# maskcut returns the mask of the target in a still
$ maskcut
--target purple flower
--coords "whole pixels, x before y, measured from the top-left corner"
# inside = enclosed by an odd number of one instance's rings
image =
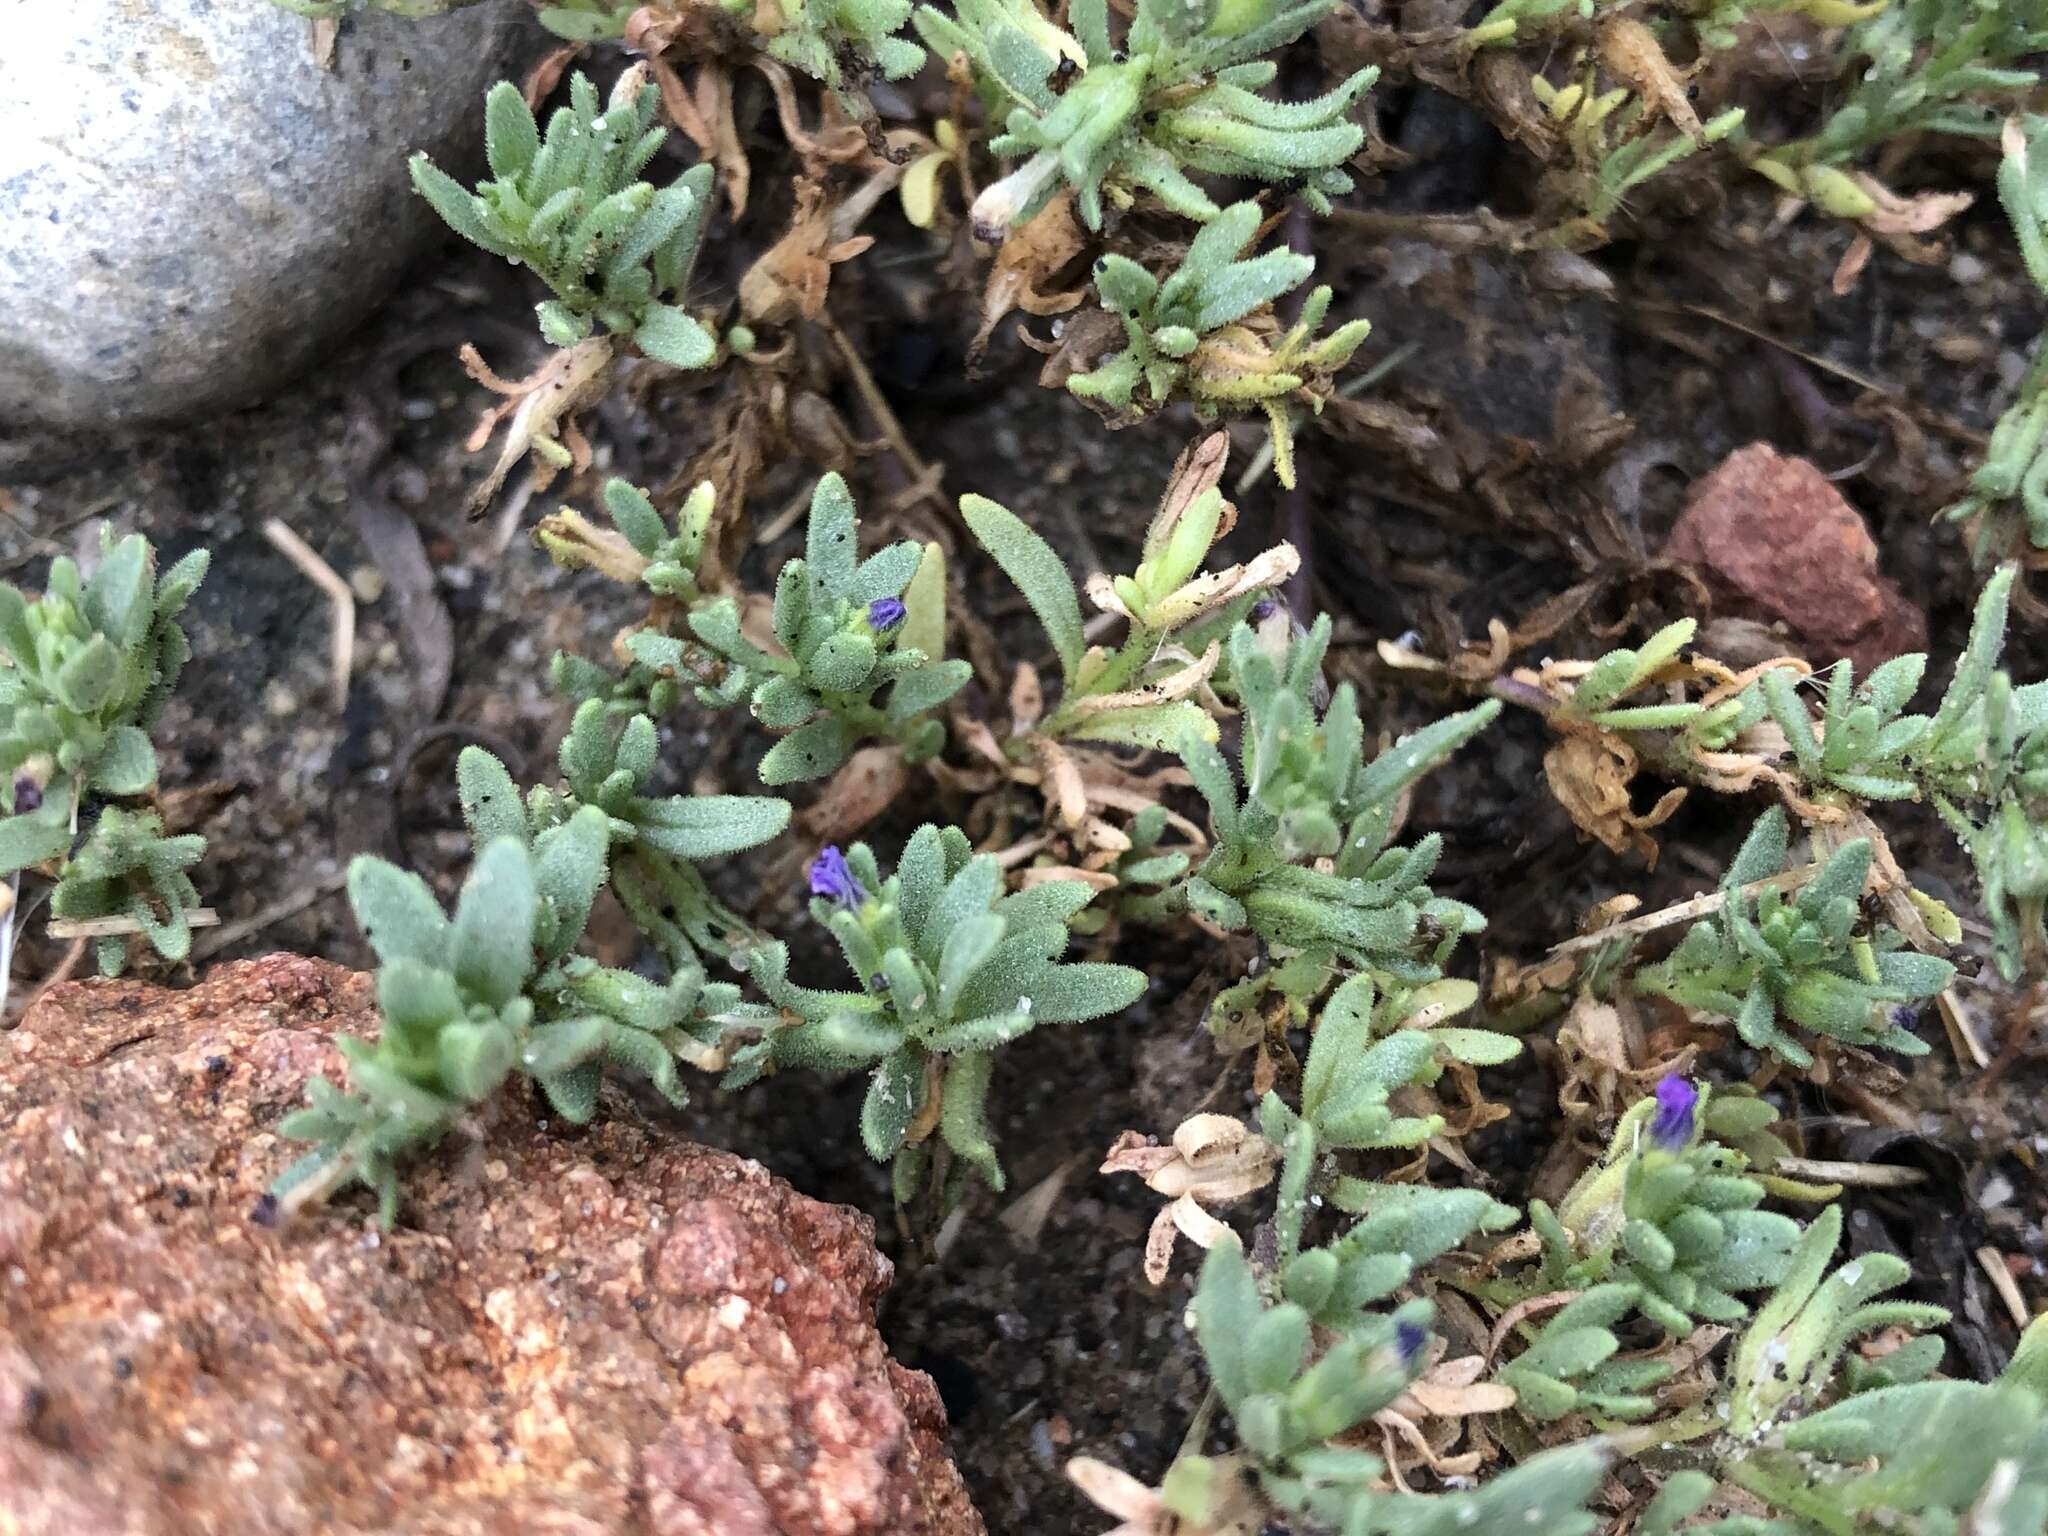
[[[1394,1333],[1394,1347],[1404,1366],[1411,1367],[1421,1355],[1428,1342],[1428,1333],[1421,1325],[1407,1320],[1396,1321]]]
[[[42,786],[31,775],[23,774],[14,781],[13,789],[14,809],[16,814],[28,814],[40,808],[43,798]]]
[[[868,622],[872,630],[879,633],[888,631],[903,623],[907,615],[907,610],[903,602],[893,596],[872,600],[868,607]]]
[[[1669,1074],[1660,1080],[1655,1090],[1657,1109],[1650,1125],[1651,1139],[1667,1150],[1676,1151],[1689,1142],[1693,1136],[1698,1092],[1687,1079],[1677,1074]]]
[[[807,867],[810,894],[854,908],[865,900],[867,894],[854,877],[841,850],[836,845],[826,845]]]
[[[1249,611],[1249,622],[1255,625],[1261,624],[1278,609],[1277,601],[1269,597],[1260,598]]]

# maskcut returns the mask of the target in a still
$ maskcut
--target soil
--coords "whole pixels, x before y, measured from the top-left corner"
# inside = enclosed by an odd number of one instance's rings
[[[1401,732],[1443,707],[1378,666],[1371,643],[1413,630],[1435,655],[1584,581],[1602,583],[1582,617],[1546,644],[1554,654],[1589,654],[1698,606],[1683,573],[1654,559],[1692,481],[1751,440],[1812,457],[1867,516],[1887,574],[1927,613],[1938,680],[1961,642],[1976,582],[1956,530],[1930,522],[2016,383],[2040,310],[1990,198],[1960,220],[1945,263],[1915,267],[1881,249],[1846,296],[1829,288],[1848,234],[1809,215],[1782,226],[1766,186],[1705,181],[1638,209],[1626,237],[1578,265],[1440,250],[1328,222],[1312,227],[1322,279],[1378,327],[1358,366],[1403,359],[1362,397],[1428,424],[1438,443],[1401,452],[1370,430],[1304,432],[1302,492],[1285,499],[1269,475],[1241,493],[1241,541],[1309,530],[1312,599],[1337,618],[1337,669],[1362,680],[1371,726]],[[481,467],[460,445],[485,400],[454,359],[468,338],[508,377],[539,358],[524,278],[451,243],[346,348],[263,407],[172,434],[0,445],[0,568],[29,587],[99,519],[150,533],[168,558],[205,543],[216,561],[191,614],[196,658],[159,735],[175,812],[212,840],[198,883],[226,925],[200,937],[203,959],[285,950],[365,964],[337,877],[357,851],[402,858],[451,886],[467,853],[451,785],[454,752],[481,740],[529,777],[544,773],[568,712],[546,681],[557,648],[599,656],[636,605],[595,575],[558,572],[523,531],[560,500],[587,507],[602,472],[661,485],[705,445],[719,385],[623,390],[591,423],[599,470],[470,524],[461,503]],[[1182,1317],[1187,1265],[1155,1296],[1137,1264],[1154,1197],[1094,1169],[1119,1130],[1166,1133],[1189,1111],[1249,1103],[1249,1064],[1215,1053],[1201,1021],[1231,957],[1138,931],[1118,954],[1154,976],[1150,999],[1112,1024],[1040,1031],[1005,1052],[992,1105],[1010,1193],[976,1195],[933,1251],[898,1234],[884,1178],[858,1151],[859,1082],[800,1078],[727,1099],[706,1086],[676,1129],[753,1156],[809,1194],[866,1209],[902,1270],[883,1324],[900,1357],[933,1373],[950,1407],[959,1466],[993,1533],[1096,1528],[1060,1470],[1069,1454],[1092,1452],[1154,1479],[1173,1457],[1203,1389]],[[975,377],[964,366],[976,305],[959,249],[907,227],[891,204],[869,221],[878,247],[835,272],[831,308],[867,358],[911,444],[941,466],[947,499],[972,489],[1016,508],[1082,569],[1127,569],[1169,464],[1196,427],[1177,415],[1111,434],[1072,398],[1037,386],[1038,359],[1004,325]],[[1852,1201],[1852,1241],[1912,1256],[1917,1294],[1957,1308],[1949,1369],[1987,1375],[2008,1353],[2014,1332],[1974,1253],[2012,1254],[2026,1295],[2042,1293],[2041,1071],[2025,1056],[1993,1086],[1973,1085],[1931,1021],[1935,1052],[1883,1095],[1896,1123],[1874,1125],[1869,1094],[1804,1087],[1785,1097],[1813,1155],[1915,1162],[1934,1174],[1921,1188]],[[1410,830],[1442,829],[1449,851],[1438,887],[1491,915],[1479,956],[1529,959],[1571,932],[1587,904],[1626,888],[1653,905],[1707,889],[1757,807],[1694,798],[1667,829],[1655,872],[1579,838],[1542,784],[1540,726],[1511,717],[1417,793]],[[1388,87],[1378,108],[1393,143],[1447,136],[1456,153],[1369,184],[1354,203],[1410,212],[1511,204],[1518,165],[1498,143],[1430,121],[1429,99]],[[1468,1146],[1482,1173],[1513,1199],[1555,1137],[1556,1090],[1541,1048],[1485,1083],[1514,1113]],[[678,785],[745,791],[766,737],[741,715],[685,711],[670,723],[667,757]],[[294,528],[363,595],[347,707],[330,699],[328,604],[261,532],[272,517]],[[715,231],[693,298],[716,304],[787,216],[765,146],[743,228]],[[849,460],[870,540],[901,533],[962,545],[964,529],[930,503],[885,511],[907,476],[885,450]],[[721,869],[722,891],[764,924],[801,934],[798,839]],[[1952,839],[1912,809],[1883,818],[1916,880],[1972,909],[1972,883]],[[1006,661],[1038,655],[1040,635],[986,561],[968,557],[959,594]],[[804,492],[834,451],[771,462],[748,503],[757,531]],[[1991,1041],[2021,1010],[1986,970],[1964,993]],[[865,443],[877,428],[845,379],[825,379],[816,394]],[[16,968],[17,1000],[62,964],[62,947],[33,934]],[[748,547],[740,573],[760,591],[801,531]],[[2020,677],[2043,676],[2043,629],[2022,621],[2009,658]],[[1913,165],[1931,184],[1985,175],[1986,163],[1928,155]],[[414,528],[431,583],[401,603]],[[916,824],[905,808],[868,829],[889,850]],[[444,690],[436,655],[436,608],[453,624]],[[1241,428],[1231,474],[1251,462],[1262,434]],[[906,799],[958,816],[928,780]],[[1760,1065],[1732,1049],[1716,1065],[1733,1075]],[[830,342],[800,327],[797,344],[827,360]],[[1618,412],[1633,429],[1589,451]]]

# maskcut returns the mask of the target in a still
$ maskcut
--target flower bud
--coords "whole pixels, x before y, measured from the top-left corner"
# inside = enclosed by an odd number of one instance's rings
[[[858,906],[867,899],[867,894],[852,873],[842,851],[835,845],[826,845],[807,867],[810,894],[850,908]]]
[[[1691,1141],[1695,1133],[1698,1092],[1686,1078],[1674,1073],[1662,1078],[1655,1089],[1656,1110],[1649,1128],[1650,1138],[1666,1151],[1680,1151]]]

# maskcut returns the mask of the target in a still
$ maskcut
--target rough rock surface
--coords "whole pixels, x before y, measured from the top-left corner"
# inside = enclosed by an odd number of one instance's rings
[[[370,979],[317,961],[277,956],[224,967],[184,994],[117,982],[61,987],[0,1042],[0,1530],[30,1536],[118,1533],[550,1533],[565,1536],[979,1536],[982,1529],[946,1452],[944,1414],[929,1378],[891,1362],[874,1328],[874,1307],[892,1274],[864,1217],[802,1197],[749,1161],[654,1135],[615,1115],[584,1133],[544,1130],[517,1095],[479,1140],[422,1160],[411,1175],[402,1227],[380,1236],[357,1200],[273,1230],[247,1216],[291,1152],[269,1130],[300,1099],[307,1076],[339,1068],[330,1032],[365,1029],[372,1019]]]
[[[1688,504],[1665,547],[1664,555],[1699,566],[1717,586],[1757,616],[1783,621],[1808,644],[1808,659],[1821,666],[1846,656],[1855,662],[1860,675],[1890,657],[1927,646],[1926,616],[1878,568],[1878,550],[1858,512],[1813,464],[1756,442],[1733,453],[1693,487]]]
[[[305,365],[379,300],[437,223],[410,190],[404,160],[414,147],[465,165],[480,158],[481,95],[534,34],[526,6],[501,0],[418,22],[367,12],[344,25],[330,70],[315,59],[310,23],[259,0],[58,0],[10,22],[0,66],[0,423],[80,428],[189,418],[247,402]]]

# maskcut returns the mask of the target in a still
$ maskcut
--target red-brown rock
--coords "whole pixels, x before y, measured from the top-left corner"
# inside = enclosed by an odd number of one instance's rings
[[[668,1139],[616,1116],[579,1135],[547,1131],[514,1101],[471,1141],[422,1158],[408,1176],[404,1226],[380,1235],[354,1200],[273,1231],[246,1216],[293,1151],[272,1133],[314,1072],[338,1072],[330,1033],[374,1026],[369,977],[283,955],[222,968],[184,994],[124,983],[61,987],[0,1043],[0,1531],[25,1536],[400,1532],[455,1536],[980,1536],[982,1527],[947,1456],[944,1414],[929,1380],[890,1361],[873,1321],[891,1273],[863,1216],[806,1199],[750,1161]]]
[[[1878,550],[1860,515],[1813,464],[1758,442],[1739,450],[1694,485],[1687,506],[1666,545],[1664,555],[1700,567],[1716,588],[1756,615],[1785,622],[1804,642],[1807,659],[1821,666],[1845,656],[1856,662],[1859,675],[1894,655],[1926,648],[1926,616],[1878,568]]]

